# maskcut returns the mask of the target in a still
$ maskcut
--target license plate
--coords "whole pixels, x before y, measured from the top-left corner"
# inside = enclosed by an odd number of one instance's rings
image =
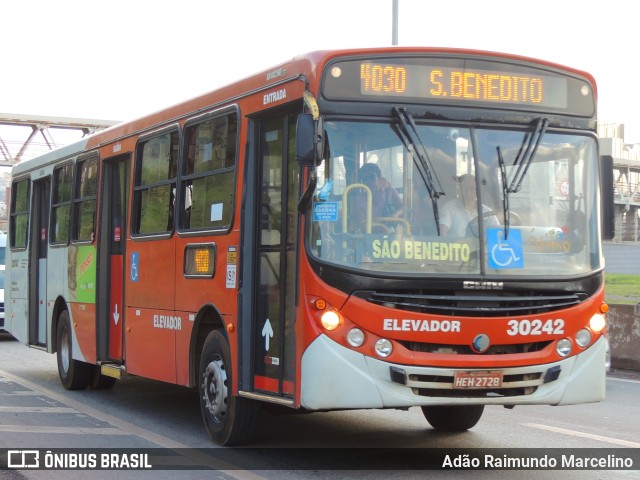
[[[471,372],[460,371],[455,372],[453,386],[454,389],[481,389],[500,388],[502,385],[503,375],[502,371],[473,371]]]

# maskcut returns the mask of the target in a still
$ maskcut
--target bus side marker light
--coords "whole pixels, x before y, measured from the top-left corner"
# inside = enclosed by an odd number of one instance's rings
[[[233,324],[228,324],[227,326],[227,330],[229,333],[233,333],[235,329]]]
[[[332,331],[338,328],[342,323],[342,318],[336,311],[330,310],[323,313],[321,319],[321,323],[323,327],[327,330]]]
[[[576,342],[579,347],[584,348],[588,346],[591,342],[592,338],[591,332],[588,329],[584,328],[577,332],[576,337]]]
[[[594,314],[591,318],[589,322],[589,326],[593,332],[598,333],[602,332],[606,325],[606,320],[603,314]]]
[[[347,334],[347,340],[349,344],[353,347],[357,348],[363,345],[365,338],[365,334],[361,329],[357,328],[352,328]]]
[[[389,340],[384,338],[380,338],[382,339],[377,340],[374,346],[374,350],[379,357],[385,358],[392,354],[393,348],[392,342]]]
[[[560,357],[564,357],[568,356],[571,352],[572,348],[572,344],[570,340],[566,338],[559,340],[556,345],[556,350],[558,354]]]

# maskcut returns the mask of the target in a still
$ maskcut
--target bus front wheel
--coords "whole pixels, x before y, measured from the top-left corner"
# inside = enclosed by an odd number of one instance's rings
[[[421,406],[423,414],[428,422],[435,430],[447,432],[460,432],[465,431],[475,426],[480,419],[484,409],[484,405],[458,405],[454,406]]]
[[[211,439],[218,445],[238,445],[250,441],[253,434],[257,417],[257,403],[245,398],[234,396],[232,386],[234,381],[230,350],[226,337],[220,330],[214,330],[207,336],[203,348],[200,363],[198,384],[201,410],[206,430]]]
[[[74,360],[72,356],[72,335],[68,311],[64,310],[60,315],[57,328],[57,361],[60,380],[65,389],[70,390],[78,390],[85,389],[88,385],[91,378],[92,369],[92,365],[78,360]]]

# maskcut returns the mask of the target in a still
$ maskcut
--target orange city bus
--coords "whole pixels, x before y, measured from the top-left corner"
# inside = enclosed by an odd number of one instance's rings
[[[486,405],[573,404],[603,400],[605,392],[605,314],[602,238],[613,233],[606,220],[611,207],[605,159],[599,159],[596,131],[596,85],[590,74],[551,63],[506,54],[442,48],[381,48],[315,52],[303,55],[251,77],[136,120],[120,124],[15,166],[11,174],[6,329],[27,345],[56,354],[60,379],[66,389],[109,388],[125,373],[199,389],[203,422],[214,443],[230,445],[249,441],[261,406],[270,403],[305,411],[420,407],[431,427],[449,432],[473,428]]]

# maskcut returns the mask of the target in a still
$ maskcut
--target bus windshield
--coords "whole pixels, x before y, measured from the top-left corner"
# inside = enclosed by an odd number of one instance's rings
[[[391,124],[366,121],[324,121],[330,156],[318,168],[318,179],[308,232],[311,253],[317,260],[346,268],[387,273],[396,276],[421,274],[515,276],[566,276],[579,275],[601,268],[603,259],[599,250],[597,149],[595,137],[554,131],[535,124],[528,128],[482,127],[417,123],[409,116]]]

